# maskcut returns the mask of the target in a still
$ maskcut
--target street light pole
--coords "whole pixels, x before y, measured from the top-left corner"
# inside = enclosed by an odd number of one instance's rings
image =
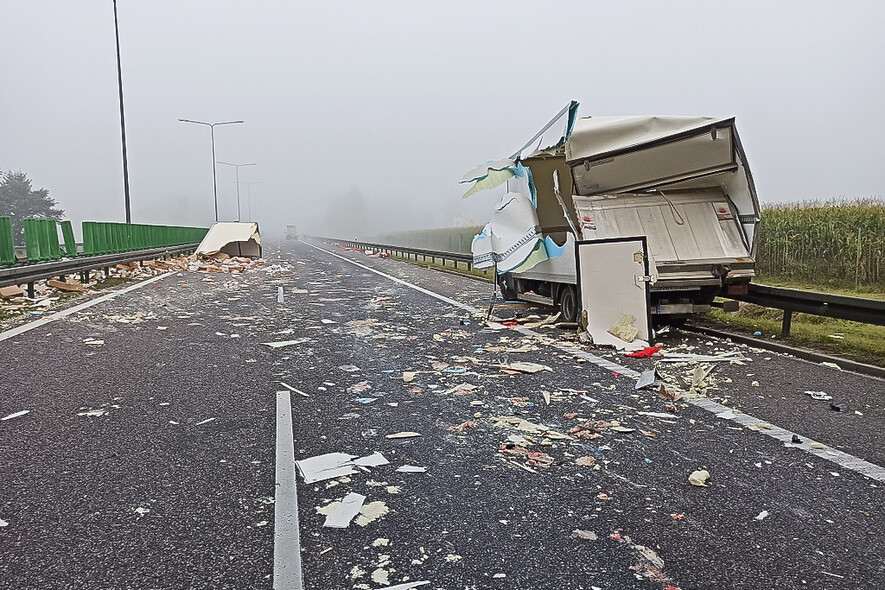
[[[184,119],[179,119],[180,122],[184,122],[202,125],[210,127],[211,143],[213,167],[213,190],[215,210],[215,221],[218,222],[217,180],[216,169],[214,127],[218,125],[241,124],[245,122],[241,120],[217,122],[212,123],[200,121]]]
[[[126,224],[131,223],[130,192],[129,185],[128,165],[124,108],[122,81],[120,49],[119,35],[116,0],[113,0],[115,31],[118,81],[119,98],[121,125],[124,187],[125,210]]]
[[[239,172],[239,167],[244,166],[251,166],[258,165],[255,163],[250,163],[238,164],[220,161],[217,161],[218,164],[230,165],[235,167],[236,171],[237,197],[237,222],[239,222],[241,217],[240,208],[240,193]]]
[[[261,180],[247,183],[247,192],[248,212],[249,222],[253,221],[251,210],[251,185],[258,184],[262,184]]]

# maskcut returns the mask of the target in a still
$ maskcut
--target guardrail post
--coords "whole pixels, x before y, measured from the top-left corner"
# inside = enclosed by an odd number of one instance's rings
[[[782,329],[781,336],[784,338],[789,337],[791,329],[792,314],[792,310],[785,309],[783,313]]]

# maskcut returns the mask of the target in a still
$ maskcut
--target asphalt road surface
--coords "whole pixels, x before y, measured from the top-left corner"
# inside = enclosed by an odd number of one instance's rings
[[[665,352],[703,354],[741,352],[745,361],[671,364],[583,346],[572,331],[550,327],[490,329],[483,321],[492,287],[478,280],[327,246],[295,242],[266,250],[268,264],[241,275],[171,274],[31,330],[0,338],[0,419],[0,448],[0,588],[29,589],[273,588],[299,588],[291,574],[300,565],[304,589],[378,589],[413,582],[430,589],[828,589],[885,587],[885,480],[883,443],[885,382],[724,341],[674,331],[659,338]],[[364,458],[378,451],[389,463],[310,483],[297,474],[297,521],[276,520],[296,499],[279,481],[276,393],[291,413],[294,460],[336,452]],[[327,514],[351,493],[364,496],[363,511],[345,528],[323,527]],[[664,399],[658,387],[635,390],[636,374],[656,366],[671,397],[695,382],[701,398]],[[502,304],[494,312],[501,318],[547,312]],[[824,391],[842,405],[839,413],[804,391]],[[711,475],[705,487],[689,484],[689,475],[703,469]],[[285,537],[296,521],[301,535]],[[403,431],[421,436],[388,438]]]

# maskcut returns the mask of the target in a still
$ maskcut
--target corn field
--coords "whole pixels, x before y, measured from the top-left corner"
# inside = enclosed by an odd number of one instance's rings
[[[861,287],[885,288],[885,202],[880,199],[862,199],[853,201],[811,202],[767,206],[762,210],[759,245],[757,256],[757,273],[761,281],[770,278],[801,281],[817,284],[852,288]]]

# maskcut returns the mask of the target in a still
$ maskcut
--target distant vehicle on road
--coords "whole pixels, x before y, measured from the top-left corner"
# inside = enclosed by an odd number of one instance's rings
[[[286,230],[285,235],[286,239],[298,239],[298,234],[297,230],[296,225],[290,224],[286,224]]]

